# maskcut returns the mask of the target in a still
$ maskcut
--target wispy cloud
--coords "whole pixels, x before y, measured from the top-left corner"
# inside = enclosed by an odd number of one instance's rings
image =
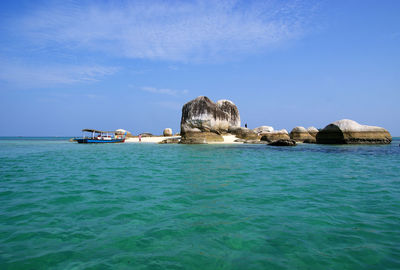
[[[16,23],[18,32],[42,48],[57,48],[61,46],[65,49],[74,50],[84,50],[101,52],[115,56],[139,59],[167,60],[188,62],[195,61],[213,60],[217,57],[225,57],[237,54],[245,54],[258,52],[302,35],[304,28],[304,23],[309,16],[310,10],[302,1],[269,1],[111,1],[106,3],[97,1],[87,2],[58,2],[32,11],[32,15],[22,18]]]
[[[146,86],[142,87],[141,86],[140,90],[147,92],[158,94],[163,94],[173,96],[177,96],[184,95],[188,93],[188,90],[178,90],[163,88],[158,88]]]
[[[64,85],[68,85],[87,82],[95,82],[106,76],[114,74],[119,69],[115,67],[97,66],[75,66],[67,65],[69,66],[53,65],[30,65],[23,63],[3,62],[0,66],[0,81],[6,82],[18,88],[23,88],[27,87],[29,88],[50,87]]]

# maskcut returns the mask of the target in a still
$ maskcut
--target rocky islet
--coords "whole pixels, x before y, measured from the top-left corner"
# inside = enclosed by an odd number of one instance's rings
[[[214,143],[223,143],[225,136],[230,136],[234,138],[231,142],[254,144],[266,144],[280,146],[293,146],[299,143],[338,144],[389,144],[392,140],[390,133],[382,127],[363,125],[349,119],[343,119],[331,123],[324,128],[320,130],[312,126],[307,128],[300,126],[293,128],[289,134],[286,129],[276,130],[271,126],[264,125],[253,129],[242,127],[238,108],[232,101],[225,99],[214,102],[206,96],[200,96],[183,105],[180,126],[181,130],[172,139],[173,133],[171,128],[164,128],[162,136],[168,137],[159,143],[203,144]],[[117,129],[116,134],[127,134],[127,138],[135,137],[130,132],[123,129]],[[142,133],[141,137],[150,137],[155,135],[148,133]]]

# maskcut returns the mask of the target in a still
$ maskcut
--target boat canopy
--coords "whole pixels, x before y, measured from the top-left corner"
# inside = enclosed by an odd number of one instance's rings
[[[83,129],[82,132],[102,133],[111,133],[115,134],[117,132],[115,131],[103,131],[92,129]]]

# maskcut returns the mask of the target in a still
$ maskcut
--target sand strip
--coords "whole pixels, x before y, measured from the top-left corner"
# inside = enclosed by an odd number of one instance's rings
[[[167,137],[161,136],[154,136],[152,137],[142,137],[140,143],[158,143],[162,141],[167,139],[180,138],[180,136],[171,136]],[[233,142],[238,138],[234,135],[225,135],[224,137],[223,135],[224,141],[225,142],[219,142],[209,143],[212,144],[241,144],[241,142]],[[139,141],[138,137],[134,137],[132,138],[128,138],[124,141],[127,143],[139,143]]]

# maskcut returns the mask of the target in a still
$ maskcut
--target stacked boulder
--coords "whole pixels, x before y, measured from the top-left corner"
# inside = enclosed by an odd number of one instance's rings
[[[214,142],[224,142],[222,135],[232,131],[243,133],[240,129],[240,117],[239,112],[236,106],[232,101],[226,100],[221,100],[216,103],[212,102],[208,97],[200,96],[184,105],[182,109],[181,124],[181,143],[188,144],[198,144]]]
[[[290,139],[295,140],[296,142],[315,143],[316,141],[315,137],[311,136],[305,128],[300,126],[296,126],[298,127],[293,128],[291,132],[290,133]]]
[[[385,129],[381,127],[373,126],[362,125],[352,120],[347,119],[343,119],[327,125],[324,129],[320,130],[316,136],[317,143],[322,144],[389,144],[392,140],[390,133]]]

